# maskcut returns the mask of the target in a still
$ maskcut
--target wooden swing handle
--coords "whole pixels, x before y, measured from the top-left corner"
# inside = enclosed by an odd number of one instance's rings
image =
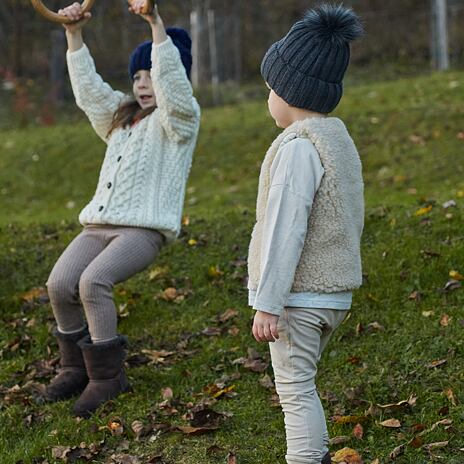
[[[153,12],[155,4],[154,0],[145,0],[145,5],[141,13],[144,14],[149,14]],[[129,5],[131,5],[131,7],[134,2],[134,0],[128,0]]]
[[[33,7],[43,16],[50,21],[65,24],[69,24],[75,22],[65,16],[56,13],[51,11],[45,6],[41,0],[31,0]],[[84,0],[82,7],[82,12],[84,13],[89,11],[92,7],[95,1],[96,0]]]

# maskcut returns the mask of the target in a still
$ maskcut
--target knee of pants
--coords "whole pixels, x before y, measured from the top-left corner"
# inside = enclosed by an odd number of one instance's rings
[[[276,381],[275,384],[277,393],[280,395],[292,395],[296,394],[305,395],[313,395],[316,391],[316,386],[313,378],[303,382],[298,382],[284,383]]]
[[[87,274],[84,272],[81,277],[79,284],[79,292],[80,298],[83,304],[90,304],[94,303],[100,299],[105,293],[111,292],[111,285],[102,281],[102,280],[97,278],[97,276],[91,274]]]
[[[59,305],[61,303],[66,303],[75,301],[77,296],[76,286],[76,282],[72,282],[65,278],[51,275],[48,280],[46,284],[48,293],[50,300],[53,304]]]

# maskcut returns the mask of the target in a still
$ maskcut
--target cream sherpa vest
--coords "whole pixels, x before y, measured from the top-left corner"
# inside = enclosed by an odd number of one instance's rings
[[[249,289],[257,290],[260,279],[260,254],[266,208],[271,182],[271,166],[281,146],[296,137],[308,138],[314,145],[319,154],[325,172],[313,203],[308,225],[308,230],[300,260],[295,273],[292,292],[312,292],[331,293],[358,288],[362,282],[360,247],[360,239],[364,222],[364,210],[362,168],[356,148],[343,122],[337,118],[310,118],[296,122],[287,128],[272,144],[266,155],[261,168],[257,204],[257,221],[254,228],[249,249],[248,265],[249,275]]]

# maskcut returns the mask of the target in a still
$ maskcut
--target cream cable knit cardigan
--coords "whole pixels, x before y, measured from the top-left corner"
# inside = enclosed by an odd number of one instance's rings
[[[94,61],[85,45],[77,51],[67,53],[67,61],[72,88],[78,105],[86,114],[96,132],[108,145],[101,169],[97,189],[92,199],[79,215],[81,224],[105,224],[144,227],[158,230],[165,235],[168,241],[174,240],[179,233],[186,185],[200,124],[200,108],[192,94],[192,88],[182,64],[179,52],[169,37],[164,43],[153,46],[151,75],[158,108],[135,126],[117,129],[108,140],[107,136],[115,112],[127,96],[113,89],[96,73]]]
[[[337,118],[311,118],[296,122],[289,127],[273,142],[264,159],[261,170],[257,203],[257,221],[253,231],[249,251],[248,265],[249,271],[249,288],[255,290],[259,287],[260,275],[261,244],[270,184],[271,166],[281,146],[296,137],[304,137],[311,140],[318,152],[325,172],[315,197],[308,224],[308,230],[300,260],[295,273],[292,292],[312,292],[331,293],[351,290],[359,287],[362,282],[360,246],[360,240],[364,222],[364,210],[362,168],[356,148],[342,121]]]

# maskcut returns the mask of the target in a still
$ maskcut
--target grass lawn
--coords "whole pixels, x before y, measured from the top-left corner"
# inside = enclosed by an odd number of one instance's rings
[[[41,290],[52,266],[69,241],[81,230],[76,215],[93,194],[104,149],[88,123],[22,130],[0,130],[0,400],[0,464],[72,462],[198,464],[284,464],[285,446],[283,419],[267,375],[272,376],[267,348],[251,339],[250,327],[253,313],[247,306],[245,257],[252,226],[259,168],[265,152],[278,131],[267,114],[266,104],[262,101],[204,111],[201,134],[187,193],[184,231],[176,244],[164,250],[154,266],[115,289],[121,331],[131,339],[128,374],[135,390],[102,408],[88,421],[78,421],[70,415],[72,400],[51,405],[40,402],[40,388],[53,374],[57,360],[56,344],[50,333],[53,323],[50,308]],[[356,450],[366,463],[416,463],[441,462],[460,464],[464,463],[464,288],[459,288],[464,274],[464,72],[350,87],[337,113],[349,127],[363,160],[366,189],[366,225],[363,239],[364,287],[355,293],[352,312],[330,342],[319,367],[318,387],[326,411],[333,452],[346,447]]]

